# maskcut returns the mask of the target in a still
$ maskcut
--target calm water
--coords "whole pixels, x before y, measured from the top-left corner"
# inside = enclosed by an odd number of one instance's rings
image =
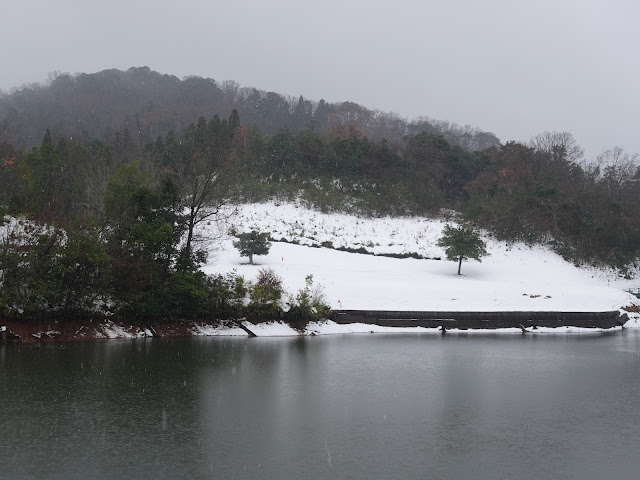
[[[609,335],[555,336],[500,336],[368,335],[267,339],[208,339],[109,341],[32,349],[25,347],[0,347],[0,478],[106,478],[335,479],[513,478],[638,479],[640,470],[640,333],[628,331]]]

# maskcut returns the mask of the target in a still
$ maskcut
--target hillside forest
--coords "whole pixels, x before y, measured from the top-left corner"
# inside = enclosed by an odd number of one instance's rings
[[[254,285],[237,275],[206,276],[198,269],[206,260],[207,245],[196,235],[202,222],[218,222],[231,204],[269,200],[298,201],[324,212],[339,211],[371,216],[438,215],[444,208],[459,211],[465,221],[504,241],[548,244],[571,262],[614,266],[624,274],[638,260],[640,243],[640,174],[636,157],[617,147],[588,160],[569,132],[543,132],[526,143],[500,142],[492,133],[424,117],[410,122],[394,114],[372,111],[349,101],[335,104],[292,97],[197,77],[181,79],[142,67],[78,75],[56,74],[47,85],[28,85],[0,95],[0,218],[4,218],[0,245],[0,318],[67,318],[112,315],[133,316],[142,320],[196,318],[219,319],[244,316],[293,315],[298,319],[326,313],[308,291],[299,292],[292,308],[270,310],[282,294],[278,280],[265,272]]]

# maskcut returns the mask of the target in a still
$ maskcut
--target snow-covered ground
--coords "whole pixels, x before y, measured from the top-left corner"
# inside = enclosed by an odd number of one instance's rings
[[[312,273],[314,283],[323,285],[328,303],[335,309],[490,311],[607,311],[640,304],[637,299],[623,290],[630,287],[640,286],[640,280],[623,280],[613,272],[591,268],[577,268],[544,246],[508,245],[485,236],[490,256],[483,258],[482,263],[471,261],[462,263],[462,276],[457,276],[457,263],[446,260],[444,252],[436,243],[447,221],[443,219],[417,218],[386,218],[370,219],[340,214],[321,214],[298,205],[269,203],[241,206],[235,224],[238,231],[258,230],[270,233],[272,238],[300,244],[273,242],[269,255],[255,257],[253,266],[232,246],[233,238],[228,238],[211,250],[208,264],[202,268],[208,273],[226,273],[234,270],[248,279],[254,279],[259,269],[269,267],[281,276],[286,290],[293,294],[304,286],[305,277]],[[342,252],[329,248],[311,248],[323,244],[335,247],[364,248],[375,253],[417,253],[430,259],[400,259]],[[214,235],[215,226],[209,225],[210,235]]]

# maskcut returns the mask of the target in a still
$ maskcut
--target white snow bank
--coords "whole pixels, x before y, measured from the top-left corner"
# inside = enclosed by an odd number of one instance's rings
[[[260,337],[271,336],[298,336],[300,333],[284,322],[271,322],[256,324],[244,321],[243,325],[248,328],[251,332]]]
[[[100,326],[101,333],[97,328],[95,334],[96,338],[107,338],[111,339],[120,338],[145,338],[143,337],[153,336],[151,332],[147,329],[143,330],[133,326],[131,326],[127,329],[110,321],[108,321]]]
[[[238,327],[232,327],[220,325],[195,324],[192,329],[192,334],[196,336],[248,336],[247,332],[242,329]]]
[[[331,321],[309,323],[305,333],[309,335],[324,335],[354,333],[402,333],[437,334],[441,335],[442,331],[438,328],[414,327],[390,327],[373,325],[358,323],[341,325]],[[544,327],[539,327],[536,329],[527,328],[527,333],[538,334],[593,333],[598,333],[609,332],[615,330],[619,330],[623,327],[617,327],[610,329],[567,327],[550,328]],[[510,334],[523,334],[522,330],[518,328],[484,329],[471,329],[463,330],[462,329],[447,329],[446,334],[485,334],[489,333]]]
[[[360,323],[344,324],[338,324],[335,322],[328,320],[321,322],[315,322],[308,324],[305,333],[311,335],[325,335],[351,333],[428,333],[441,334],[440,328],[412,327],[393,327],[373,325]]]
[[[640,328],[640,313],[627,313],[629,320],[624,324],[625,328]]]

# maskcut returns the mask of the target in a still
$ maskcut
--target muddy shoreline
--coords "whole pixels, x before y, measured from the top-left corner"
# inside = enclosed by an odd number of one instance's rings
[[[66,321],[58,320],[5,320],[0,322],[0,326],[7,326],[2,343],[20,343],[25,344],[59,342],[93,341],[105,339],[126,338],[164,337],[182,337],[193,336],[198,329],[207,328],[211,329],[220,328],[231,325],[230,321],[204,322],[184,321],[180,320],[174,321],[169,320],[150,323],[143,321],[116,319],[75,319]]]

